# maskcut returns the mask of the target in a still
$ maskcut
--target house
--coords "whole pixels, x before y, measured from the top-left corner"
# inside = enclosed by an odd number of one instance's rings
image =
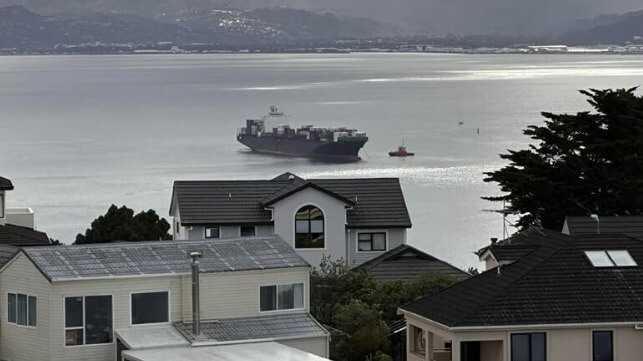
[[[6,178],[0,177],[0,244],[19,246],[25,246],[46,245],[52,243],[46,233],[34,230],[34,211],[30,208],[6,208],[6,192],[14,189],[12,182]]]
[[[435,294],[428,296],[399,308],[407,320],[408,337],[407,360],[497,361],[544,361],[548,360],[631,361],[640,360],[643,353],[643,308],[640,303],[643,298],[643,241],[623,235],[594,235],[570,236],[551,231],[533,229],[522,233],[520,237],[535,247],[529,252],[525,252],[509,263],[496,267]]]
[[[394,178],[338,179],[303,179],[288,172],[269,180],[179,181],[174,182],[170,211],[173,218],[174,239],[203,239],[250,236],[278,235],[289,244],[312,265],[319,265],[323,256],[329,256],[333,259],[345,259],[349,267],[355,267],[407,242],[406,233],[411,223],[399,180]]]
[[[0,313],[0,359],[9,361],[30,360],[137,361],[154,359],[153,354],[175,355],[174,360],[188,359],[197,361],[224,360],[223,356],[234,350],[253,349],[261,355],[284,354],[305,355],[302,360],[324,360],[328,355],[329,334],[309,315],[309,264],[278,236],[259,236],[219,240],[165,241],[22,248],[0,271],[0,306],[4,311]],[[246,361],[245,357],[237,356],[235,360]],[[223,349],[214,348],[237,345]],[[256,343],[270,343],[262,346]]]
[[[643,238],[643,216],[595,216],[569,216],[565,217],[565,222],[563,226],[562,233],[571,235],[594,234],[624,234],[638,238]]]
[[[460,269],[434,257],[416,248],[406,244],[402,244],[383,254],[354,268],[354,270],[364,270],[371,274],[374,279],[378,281],[391,281],[400,280],[407,281],[417,279],[428,273],[433,272],[449,276],[458,281],[464,280],[470,277],[470,274]]]

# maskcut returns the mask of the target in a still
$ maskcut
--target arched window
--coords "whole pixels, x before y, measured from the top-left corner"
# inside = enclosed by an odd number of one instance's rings
[[[325,248],[324,229],[324,217],[323,213],[319,208],[312,206],[304,206],[297,211],[295,218],[295,248]]]

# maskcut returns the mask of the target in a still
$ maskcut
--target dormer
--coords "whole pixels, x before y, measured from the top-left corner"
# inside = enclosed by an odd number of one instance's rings
[[[5,192],[14,189],[12,182],[8,179],[0,177],[0,225],[4,225],[6,222],[6,199]]]

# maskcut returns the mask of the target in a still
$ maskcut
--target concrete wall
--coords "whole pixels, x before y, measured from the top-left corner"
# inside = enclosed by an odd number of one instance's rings
[[[329,357],[328,352],[328,344],[329,340],[328,337],[318,337],[314,338],[296,339],[291,340],[279,341],[279,343],[322,357],[327,358]]]
[[[24,255],[21,254],[5,267],[7,268],[0,274],[0,358],[12,361],[18,361],[45,360],[49,359],[49,346],[51,327],[49,317],[50,299],[50,285],[48,281]],[[8,323],[7,306],[7,293],[20,293],[37,297],[37,327],[26,327]]]
[[[380,255],[402,244],[406,244],[406,228],[392,228],[388,229],[346,229],[346,237],[348,244],[347,248],[348,254],[348,263],[349,267],[355,267]],[[358,246],[357,237],[358,233],[373,233],[377,232],[382,232],[386,233],[387,246],[385,251],[370,251],[366,252],[362,251],[358,251]]]
[[[345,204],[337,199],[312,188],[307,188],[288,197],[273,205],[274,228],[274,232],[290,245],[294,247],[295,229],[295,216],[297,211],[302,207],[308,205],[315,206],[322,210],[324,217],[325,239],[325,249],[297,249],[297,251],[308,263],[314,266],[319,264],[324,255],[329,255],[334,260],[341,258],[346,259],[346,241],[345,236],[346,214]]]

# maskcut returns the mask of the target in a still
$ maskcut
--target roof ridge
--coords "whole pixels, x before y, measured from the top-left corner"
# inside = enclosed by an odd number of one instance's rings
[[[266,236],[236,237],[209,239],[170,240],[157,240],[135,241],[122,241],[108,242],[62,245],[58,247],[44,246],[26,247],[25,249],[29,250],[40,251],[44,249],[49,250],[57,250],[61,247],[65,248],[69,247],[77,249],[84,248],[110,248],[116,246],[129,248],[156,245],[171,246],[179,243],[182,244],[197,244],[201,243],[208,244],[214,243],[218,244],[235,242],[273,239],[280,238],[276,235],[268,235]]]
[[[511,267],[515,267],[518,265],[528,257],[534,254],[535,251],[542,248],[553,248],[550,253],[538,260],[521,275],[512,282],[508,283],[492,296],[475,307],[475,309],[453,322],[453,326],[457,326],[462,320],[469,317],[472,313],[476,312],[496,300],[498,296],[503,294],[503,291],[509,287],[518,283],[535,269],[555,254],[560,251],[567,248],[571,242],[563,239],[564,245],[558,247],[547,245],[541,245],[524,257],[505,266],[499,266],[486,271],[483,274],[496,270],[503,267],[507,268]],[[478,277],[473,277],[469,280],[477,278]],[[466,280],[462,282],[468,281]]]

